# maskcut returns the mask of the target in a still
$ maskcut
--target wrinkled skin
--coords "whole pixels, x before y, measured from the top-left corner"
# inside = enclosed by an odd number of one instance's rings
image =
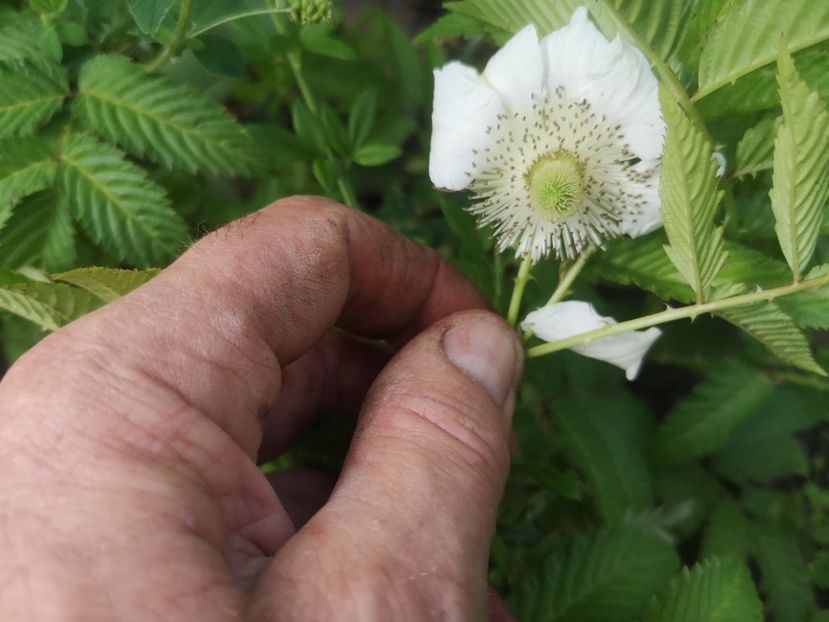
[[[167,621],[463,620],[507,619],[501,605],[489,597],[486,579],[488,548],[509,463],[508,440],[515,386],[520,374],[520,347],[504,321],[487,311],[482,295],[433,252],[398,236],[376,220],[321,199],[291,198],[203,238],[152,282],[48,337],[18,361],[0,383],[0,620]],[[270,458],[291,445],[321,411],[362,404],[354,439],[342,473],[326,502],[298,532],[269,481],[256,468],[257,459]],[[335,326],[358,336],[387,339],[397,351],[393,358],[331,329]]]

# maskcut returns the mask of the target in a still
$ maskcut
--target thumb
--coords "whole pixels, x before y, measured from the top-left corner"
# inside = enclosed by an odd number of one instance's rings
[[[415,338],[386,367],[370,391],[341,477],[327,505],[280,551],[260,584],[270,615],[278,611],[280,620],[390,620],[477,620],[486,618],[488,591],[486,576],[489,544],[494,531],[496,512],[508,473],[510,428],[515,392],[522,364],[522,351],[514,331],[499,317],[481,310],[454,315]]]

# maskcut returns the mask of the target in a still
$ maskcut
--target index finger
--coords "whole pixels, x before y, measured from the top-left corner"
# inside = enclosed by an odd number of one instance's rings
[[[326,330],[335,325],[364,336],[395,339],[413,335],[422,328],[456,311],[487,305],[481,293],[433,251],[400,236],[375,219],[321,198],[297,197],[278,202],[199,241],[175,263],[142,288],[59,332],[38,350],[43,351],[60,342],[64,371],[68,355],[81,357],[73,367],[83,368],[89,356],[105,358],[109,370],[128,370],[114,378],[138,378],[174,393],[219,424],[250,455],[254,456],[261,432],[257,417],[264,413],[280,387],[280,370],[317,342]],[[127,393],[110,381],[103,388],[116,403]]]

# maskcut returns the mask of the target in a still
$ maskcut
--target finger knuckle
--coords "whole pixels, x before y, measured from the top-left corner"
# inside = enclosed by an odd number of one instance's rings
[[[501,419],[490,404],[474,402],[460,391],[439,393],[424,387],[400,391],[383,406],[391,414],[393,426],[401,429],[404,435],[414,426],[420,429],[418,434],[407,436],[414,442],[420,437],[421,451],[432,457],[435,447],[442,447],[444,463],[457,465],[475,475],[483,477],[495,490],[501,490],[503,475],[509,466],[509,452]]]

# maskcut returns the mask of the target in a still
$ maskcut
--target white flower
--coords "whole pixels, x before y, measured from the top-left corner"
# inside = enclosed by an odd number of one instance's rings
[[[532,330],[535,335],[548,342],[558,341],[618,323],[613,318],[600,316],[590,303],[579,301],[567,301],[543,307],[530,313],[520,325],[524,331]],[[661,334],[659,329],[653,327],[643,331],[632,331],[600,338],[571,348],[575,352],[584,356],[604,361],[624,369],[628,380],[633,380],[637,377],[645,355],[648,350]]]
[[[534,25],[527,26],[494,55],[480,76],[476,70],[456,61],[436,70],[430,176],[436,186],[450,190],[472,189],[476,201],[470,209],[485,224],[494,225],[500,251],[510,247],[536,261],[554,250],[559,258],[573,259],[590,240],[600,246],[604,239],[626,234],[637,237],[661,226],[658,191],[659,164],[663,146],[664,126],[659,105],[657,82],[642,53],[617,38],[610,42],[589,22],[586,9],[579,8],[568,25],[539,41]]]

